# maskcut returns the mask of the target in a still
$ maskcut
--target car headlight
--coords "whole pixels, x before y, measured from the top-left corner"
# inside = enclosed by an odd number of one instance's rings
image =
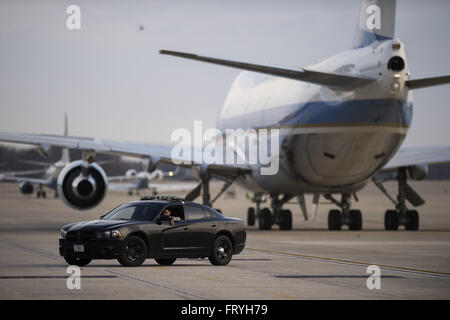
[[[67,234],[67,231],[62,229],[60,231],[60,237],[63,239],[65,239]]]
[[[107,231],[99,232],[98,234],[98,238],[101,239],[121,238],[122,238],[122,235],[119,230],[110,230],[112,231]]]

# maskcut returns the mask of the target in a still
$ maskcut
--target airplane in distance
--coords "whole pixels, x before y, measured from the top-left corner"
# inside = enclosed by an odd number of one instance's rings
[[[292,229],[292,213],[282,206],[296,197],[305,220],[315,218],[320,197],[328,198],[337,208],[328,212],[328,229],[339,230],[345,225],[352,230],[362,230],[362,211],[352,207],[353,199],[357,200],[357,192],[371,181],[393,202],[393,208],[387,208],[384,217],[385,230],[397,230],[401,224],[408,230],[417,230],[419,226],[419,214],[407,202],[416,207],[424,204],[424,200],[408,183],[408,179],[420,180],[426,177],[428,164],[450,162],[450,146],[400,148],[411,126],[413,107],[412,91],[428,87],[450,83],[450,75],[434,75],[426,77],[415,77],[409,72],[404,43],[395,36],[396,0],[362,0],[358,22],[351,48],[314,65],[292,69],[228,60],[169,50],[159,50],[161,54],[236,68],[243,70],[233,82],[217,120],[216,127],[225,135],[228,129],[279,129],[279,148],[272,151],[271,157],[279,159],[279,170],[273,175],[261,174],[262,163],[227,164],[201,161],[183,155],[173,156],[171,146],[124,142],[89,138],[81,138],[5,132],[0,132],[0,141],[33,144],[41,147],[54,146],[83,150],[83,159],[69,164],[60,173],[57,183],[58,192],[66,204],[77,209],[90,209],[102,201],[107,189],[107,180],[103,170],[94,160],[97,153],[116,154],[149,159],[151,169],[162,163],[179,163],[196,171],[201,181],[187,196],[185,200],[193,200],[202,194],[203,203],[210,205],[234,182],[250,190],[255,207],[248,208],[248,221],[251,225],[258,219],[260,229],[267,230],[278,224],[282,230]],[[398,183],[398,194],[393,198],[382,185],[386,175],[393,175]],[[218,195],[211,199],[209,183],[214,176],[227,181]],[[311,213],[307,210],[305,194],[313,194]],[[270,198],[270,207],[259,208],[265,197]],[[236,155],[242,149],[235,145],[226,148],[234,148]]]
[[[66,165],[70,163],[69,149],[63,148],[61,151],[61,159],[53,163],[44,161],[26,160],[19,160],[23,163],[44,167],[43,169],[27,170],[12,172],[3,172],[0,176],[0,181],[14,181],[19,182],[19,189],[22,194],[27,195],[31,195],[34,191],[36,184],[38,188],[36,192],[37,197],[46,198],[46,191],[44,187],[55,190],[55,198],[58,197],[56,190],[58,176],[61,171]],[[64,136],[68,136],[68,122],[67,113],[64,113]],[[22,175],[26,175],[41,174],[45,177],[39,178],[27,177]],[[46,155],[48,151],[44,152],[40,150],[43,155]]]

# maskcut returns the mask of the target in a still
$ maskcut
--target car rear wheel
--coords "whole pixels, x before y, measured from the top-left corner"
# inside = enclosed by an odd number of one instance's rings
[[[233,245],[231,241],[227,236],[223,235],[219,235],[214,242],[214,243],[211,254],[209,258],[210,262],[214,265],[227,265],[230,261],[232,257],[233,249]]]
[[[67,256],[64,256],[65,261],[70,265],[75,265],[81,267],[88,265],[92,260],[93,259],[85,258],[79,258]]]
[[[130,236],[129,238],[125,239],[123,244],[122,251],[118,260],[121,265],[129,267],[134,267],[142,265],[147,257],[147,247],[144,241],[140,237],[136,236]]]
[[[166,259],[159,259],[155,258],[155,260],[158,264],[168,266],[168,265],[172,265],[176,260],[176,258]]]

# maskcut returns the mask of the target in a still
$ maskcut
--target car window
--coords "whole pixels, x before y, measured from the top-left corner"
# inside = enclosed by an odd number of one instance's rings
[[[183,207],[181,205],[177,205],[175,206],[170,206],[166,207],[170,212],[170,216],[174,217],[178,217],[180,221],[181,220],[184,220],[185,218]],[[161,216],[163,215],[165,210],[162,211]]]
[[[204,219],[206,217],[206,211],[202,208],[197,206],[191,205],[186,205],[185,207],[185,211],[187,215],[187,219],[191,220]],[[208,215],[209,218],[209,213]]]
[[[162,204],[156,203],[132,203],[130,204],[125,204],[113,210],[104,217],[103,216],[103,220],[128,220],[149,221],[153,220],[157,214],[161,211]]]

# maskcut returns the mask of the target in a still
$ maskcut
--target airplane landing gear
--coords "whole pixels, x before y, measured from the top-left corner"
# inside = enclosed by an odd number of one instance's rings
[[[42,184],[39,184],[39,189],[37,191],[37,198],[43,197],[41,198],[46,198],[46,192],[43,188]]]
[[[349,230],[362,230],[362,214],[360,210],[351,209],[351,193],[343,193],[342,196],[341,201],[337,201],[333,196],[329,194],[325,194],[324,197],[332,202],[342,209],[342,211],[335,209],[330,210],[328,216],[328,226],[329,230],[341,230],[343,224],[349,226]],[[356,196],[354,195],[356,200],[357,200]]]
[[[407,184],[407,167],[402,167],[398,169],[397,179],[398,183],[398,190],[397,201],[389,195],[389,194],[382,184],[382,181],[372,178],[374,183],[394,204],[396,208],[395,210],[386,210],[384,220],[385,230],[398,230],[400,225],[404,225],[405,230],[418,230],[419,226],[419,213],[415,210],[409,210],[406,205],[406,199],[415,206],[419,206],[425,203],[423,199]]]
[[[247,222],[249,226],[255,225],[255,220],[258,219],[258,225],[260,230],[270,230],[274,224],[278,224],[281,230],[292,230],[292,213],[290,210],[286,210],[282,209],[283,205],[285,204],[295,196],[293,195],[285,195],[280,199],[278,194],[271,194],[271,206],[272,210],[266,207],[267,208],[260,209],[260,204],[266,201],[266,196],[263,194],[255,194],[250,200],[256,203],[256,210],[252,207],[248,208],[247,215]]]

